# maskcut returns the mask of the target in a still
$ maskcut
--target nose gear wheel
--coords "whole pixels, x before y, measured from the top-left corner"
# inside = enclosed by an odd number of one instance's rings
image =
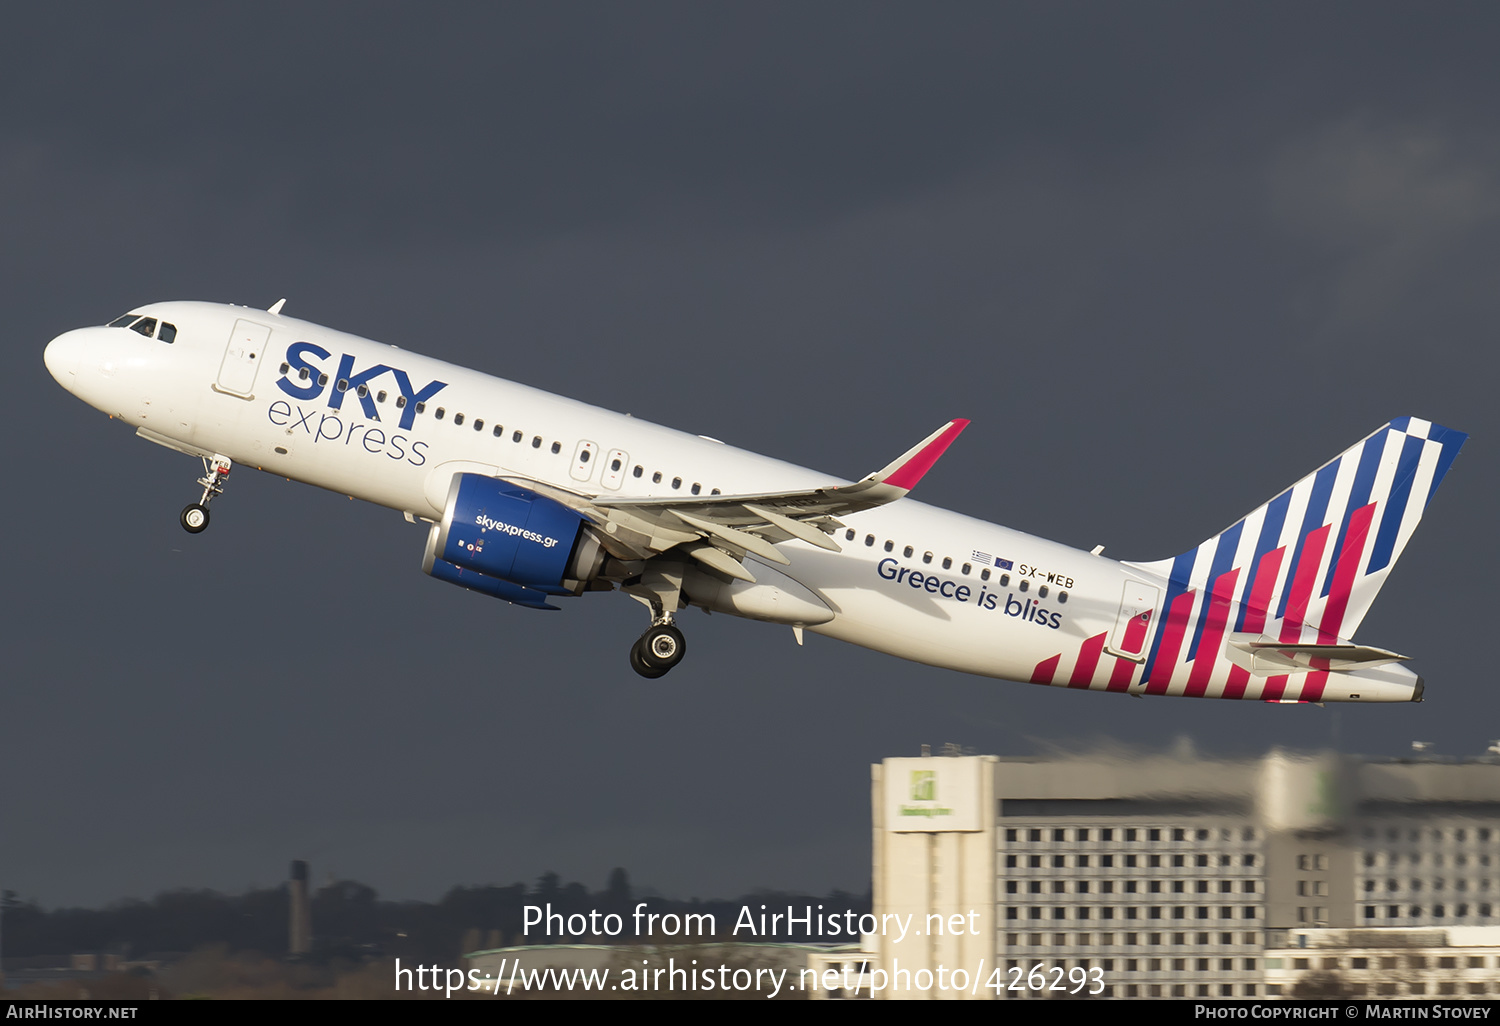
[[[183,528],[190,533],[197,534],[206,529],[210,519],[208,505],[217,496],[223,494],[224,484],[232,467],[232,461],[227,457],[216,454],[211,457],[203,456],[204,475],[196,482],[204,488],[199,501],[184,507],[180,514],[180,522]]]

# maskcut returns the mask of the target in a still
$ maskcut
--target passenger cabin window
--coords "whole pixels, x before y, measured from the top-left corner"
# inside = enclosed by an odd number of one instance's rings
[[[444,419],[445,415],[445,408],[440,407],[435,410],[435,417],[438,421]],[[419,412],[421,411],[421,407],[419,404]]]
[[[643,474],[643,466],[638,465],[633,468],[633,477],[640,478]]]
[[[474,430],[477,432],[482,432],[484,425],[484,421],[481,419],[476,419],[474,423]]]
[[[942,565],[943,569],[950,569],[952,565],[952,557],[945,557],[942,561]]]
[[[499,424],[496,424],[493,429],[492,433],[494,437],[498,438],[502,436],[504,432],[503,426]]]
[[[554,455],[560,453],[561,447],[560,442],[554,441],[551,446],[551,451]]]
[[[990,579],[991,573],[989,568],[984,568],[981,572],[980,576],[982,580],[987,581]]]
[[[693,495],[697,495],[701,493],[701,484],[695,482],[691,487],[690,491]]]
[[[368,388],[364,383],[357,386],[356,390],[358,398],[365,398],[368,394]]]
[[[513,434],[512,439],[514,443],[519,443],[522,441],[523,433],[517,429]]]
[[[922,560],[924,564],[930,564],[933,559],[933,554],[929,551],[924,553]]]
[[[403,395],[396,398],[395,404],[398,409],[406,407],[407,401],[407,397]],[[306,371],[304,369],[303,376],[305,380],[306,375]]]
[[[848,529],[845,536],[847,541],[852,541],[856,538],[856,533],[853,529]]]
[[[866,536],[865,543],[867,547],[873,547],[876,540],[874,534],[870,534]]]
[[[680,489],[683,480],[679,477],[674,477],[672,484],[672,489]]]
[[[388,393],[383,389],[376,394],[376,401],[379,403],[384,404],[386,401]]]
[[[452,422],[456,425],[460,426],[464,423],[465,415],[462,413],[456,413]]]
[[[425,412],[425,402],[420,402],[420,401],[416,403],[415,410],[416,414],[421,414]]]
[[[148,338],[154,337],[157,322],[155,318],[143,318],[130,326],[132,331],[133,330]]]
[[[336,384],[337,391],[342,392],[347,391],[348,385],[348,381],[345,379],[339,379]]]
[[[889,552],[893,551],[894,546],[894,542],[888,539],[884,544],[884,551]]]
[[[322,387],[327,385],[329,378],[326,373],[321,373],[318,378],[318,385]],[[421,412],[422,404],[419,404],[418,408],[418,412]]]
[[[541,448],[542,440],[541,436],[534,436],[532,443],[532,448],[537,449]]]
[[[910,558],[913,554],[914,550],[912,546],[908,545],[904,547],[903,552],[904,557]]]
[[[1019,590],[1024,593],[1029,590],[1029,581],[1023,579],[1019,584]]]
[[[169,344],[174,343],[177,332],[176,326],[168,322],[163,322],[158,332],[158,339]]]

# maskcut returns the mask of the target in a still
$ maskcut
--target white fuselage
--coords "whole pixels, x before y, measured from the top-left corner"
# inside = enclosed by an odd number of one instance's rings
[[[47,348],[48,369],[75,395],[167,444],[208,453],[430,520],[439,518],[455,472],[526,478],[585,495],[653,497],[730,496],[813,488],[842,482],[798,466],[293,318],[244,307],[187,302],[149,305],[134,311],[176,326],[172,343],[123,328],[84,328],[61,335]],[[1051,657],[1061,656],[1063,671],[1047,682],[1065,685],[1087,639],[1117,631],[1130,582],[1164,591],[1165,580],[1139,568],[908,499],[845,517],[835,553],[793,539],[778,545],[791,565],[775,568],[820,598],[835,615],[808,630],[911,660],[980,675],[1026,681]],[[1086,677],[1079,662],[1072,686],[1141,691],[1143,680],[1109,688],[1108,655]],[[1228,660],[1219,660],[1208,695],[1228,672]],[[1408,688],[1383,700],[1410,699]],[[1162,692],[1181,692],[1174,679]]]

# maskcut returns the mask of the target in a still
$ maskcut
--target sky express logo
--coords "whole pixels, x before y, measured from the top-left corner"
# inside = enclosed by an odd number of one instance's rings
[[[326,360],[333,354],[315,343],[300,341],[289,346],[284,357],[289,370],[277,380],[277,386],[288,395],[300,400],[316,399],[328,388],[328,408],[341,410],[345,395],[352,391],[361,404],[365,416],[374,421],[380,421],[375,397],[369,387],[369,383],[387,373],[392,376],[399,394],[396,405],[400,409],[399,428],[411,431],[417,412],[416,405],[430,399],[447,386],[445,382],[433,380],[419,390],[414,388],[405,370],[378,363],[355,374],[353,355],[341,353],[336,375],[331,378],[316,360]],[[305,385],[296,384],[293,379],[307,380]]]
[[[541,545],[545,548],[549,549],[559,545],[559,539],[546,536],[519,526],[496,520],[486,515],[480,514],[475,520],[475,524],[483,532],[491,530]]]

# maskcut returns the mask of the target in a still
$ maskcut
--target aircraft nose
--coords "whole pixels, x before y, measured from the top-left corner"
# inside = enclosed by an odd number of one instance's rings
[[[80,347],[76,331],[71,331],[54,338],[47,346],[44,352],[44,360],[48,370],[56,380],[66,388],[72,385],[79,365]]]

